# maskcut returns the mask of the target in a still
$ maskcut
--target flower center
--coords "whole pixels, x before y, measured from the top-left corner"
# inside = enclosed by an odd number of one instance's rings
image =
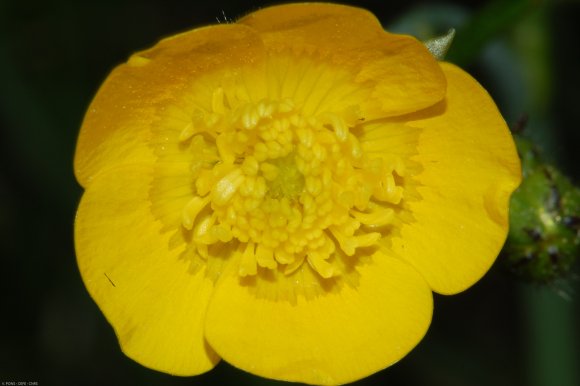
[[[303,174],[298,169],[295,163],[295,158],[293,153],[288,155],[271,161],[272,171],[271,178],[266,180],[267,188],[268,188],[267,195],[274,199],[286,198],[290,200],[296,200],[303,191],[305,182]]]
[[[274,270],[288,276],[307,263],[321,278],[330,278],[344,274],[345,261],[357,259],[357,250],[365,247],[367,256],[378,247],[378,241],[389,232],[395,211],[403,196],[402,179],[405,172],[401,158],[376,151],[364,152],[364,146],[354,133],[363,120],[356,106],[343,103],[334,111],[314,108],[321,101],[265,96],[261,98],[250,97],[241,85],[219,78],[217,85],[205,92],[206,105],[196,104],[187,111],[188,120],[178,136],[180,153],[189,156],[193,194],[181,211],[181,226],[185,233],[189,253],[207,261],[222,260],[227,253],[239,255],[239,276],[255,276],[262,271]],[[330,90],[339,86],[331,82],[326,87]],[[319,95],[333,95],[328,91]]]

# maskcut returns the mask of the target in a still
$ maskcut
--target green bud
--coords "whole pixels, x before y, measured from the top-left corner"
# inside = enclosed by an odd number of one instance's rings
[[[526,280],[549,285],[560,279],[568,277],[580,251],[580,190],[576,187],[558,170],[542,161],[538,151],[531,142],[516,135],[516,142],[521,159],[524,179],[521,185],[511,198],[510,215],[510,228],[507,242],[503,250],[504,260],[511,271]]]

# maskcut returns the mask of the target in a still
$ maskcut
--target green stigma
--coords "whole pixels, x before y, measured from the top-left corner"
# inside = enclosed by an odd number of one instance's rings
[[[267,180],[268,193],[270,197],[278,199],[282,198],[295,199],[303,192],[305,182],[303,174],[298,169],[296,164],[294,155],[291,153],[289,155],[269,161],[277,170],[276,177],[270,180]]]

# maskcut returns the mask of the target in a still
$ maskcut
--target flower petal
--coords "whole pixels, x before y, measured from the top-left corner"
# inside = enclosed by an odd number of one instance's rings
[[[240,66],[259,60],[263,50],[261,41],[254,31],[244,25],[228,24],[195,29],[161,41],[151,49],[134,54],[127,62],[115,68],[101,87],[89,108],[85,117],[78,140],[75,158],[75,173],[81,185],[86,186],[90,179],[103,169],[133,162],[143,162],[150,152],[149,143],[152,139],[151,126],[158,118],[160,110],[173,104],[183,90],[199,75],[218,68]]]
[[[344,384],[371,374],[398,361],[416,345],[426,332],[432,316],[432,294],[423,278],[412,268],[400,260],[378,253],[369,264],[359,267],[360,279],[356,286],[346,285],[307,300],[300,296],[295,304],[285,301],[259,298],[250,289],[240,285],[240,279],[234,269],[224,274],[218,283],[209,306],[206,323],[206,336],[212,347],[228,362],[244,370],[266,377],[322,385]]]
[[[401,229],[401,237],[393,240],[394,250],[418,269],[436,292],[447,294],[461,292],[481,278],[494,262],[505,240],[508,228],[508,207],[510,194],[518,187],[521,177],[520,164],[512,137],[503,119],[489,95],[474,79],[456,66],[446,63],[441,63],[448,81],[448,93],[445,101],[423,112],[411,115],[409,124],[423,129],[419,139],[417,160],[424,169],[417,177],[420,199],[409,204],[414,220]]]
[[[75,237],[78,264],[85,284],[91,295],[114,328],[124,353],[146,367],[178,375],[192,375],[202,373],[212,368],[220,359],[207,344],[203,335],[203,322],[213,285],[201,270],[194,274],[189,271],[188,263],[179,259],[179,250],[169,250],[169,234],[160,234],[161,224],[152,216],[148,196],[152,173],[148,167],[134,165],[111,169],[94,179],[83,196],[76,218]]]
[[[367,119],[409,113],[429,106],[441,100],[445,94],[445,79],[437,63],[422,43],[409,36],[391,34],[384,31],[380,23],[373,14],[360,8],[326,3],[299,3],[270,7],[254,12],[241,19],[239,23],[247,24],[260,33],[266,46],[274,51],[286,48],[298,52],[307,53],[316,51],[332,64],[350,67],[356,74],[357,81],[363,85],[373,87],[373,99],[364,102],[362,107]]]

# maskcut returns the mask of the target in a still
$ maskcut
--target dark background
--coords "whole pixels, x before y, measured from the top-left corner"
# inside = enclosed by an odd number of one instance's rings
[[[42,385],[281,385],[285,383],[260,379],[222,363],[205,375],[188,378],[173,377],[144,368],[122,355],[112,330],[85,290],[76,266],[72,235],[74,215],[82,191],[73,177],[72,162],[76,137],[84,113],[94,93],[114,66],[126,60],[132,52],[152,46],[161,38],[205,24],[232,19],[273,2],[213,1],[91,1],[87,2],[0,0],[0,367],[0,381],[35,381]],[[426,38],[456,26],[459,35],[448,57],[470,71],[492,93],[509,124],[513,124],[524,114],[529,114],[528,134],[538,142],[546,157],[578,182],[580,102],[579,2],[567,1],[541,2],[516,0],[499,2],[436,2],[406,1],[387,6],[385,1],[347,2],[371,9],[388,29]],[[355,384],[360,385],[490,385],[571,386],[580,384],[578,279],[549,289],[521,283],[496,264],[490,273],[470,290],[452,297],[436,296],[434,320],[426,337],[412,353],[393,366]]]

